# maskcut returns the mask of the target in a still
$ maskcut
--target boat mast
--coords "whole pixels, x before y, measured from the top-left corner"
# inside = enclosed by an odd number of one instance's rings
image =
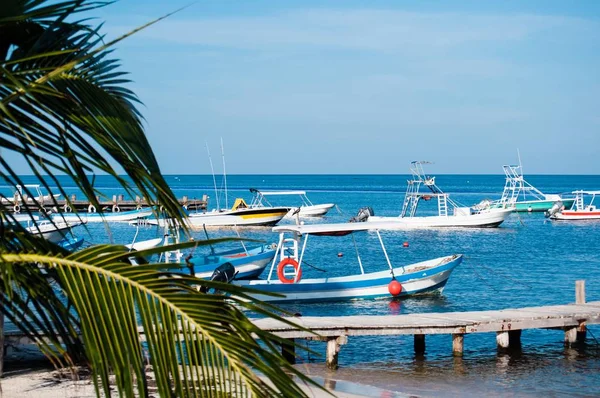
[[[225,163],[224,149],[223,144],[223,140],[221,136],[221,148],[223,167],[223,176],[224,182],[225,196],[226,208],[229,209],[228,202],[228,198],[227,181]]]
[[[216,180],[215,175],[213,164],[208,145],[206,141],[205,142],[207,151],[211,168],[212,175],[213,179],[215,193],[217,206],[217,211],[220,211],[220,207],[219,196],[217,188]]]

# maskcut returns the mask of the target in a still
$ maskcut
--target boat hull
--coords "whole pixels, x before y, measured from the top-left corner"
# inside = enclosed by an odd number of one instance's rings
[[[321,217],[325,215],[329,210],[336,205],[332,203],[327,204],[323,204],[307,206],[301,206],[300,211],[298,215],[301,217]],[[286,218],[292,218],[297,215],[293,213],[297,210],[297,208],[293,208],[286,214]]]
[[[392,274],[389,269],[385,271],[340,277],[311,279],[303,279],[295,283],[285,284],[278,280],[263,280],[239,281],[233,282],[237,285],[271,293],[277,293],[284,296],[276,297],[259,294],[251,294],[254,298],[265,301],[281,303],[288,302],[308,302],[341,301],[367,299],[392,298],[388,286],[392,279]],[[404,267],[394,268],[394,275],[403,288],[397,297],[401,298],[415,295],[441,293],[455,267],[461,263],[463,255],[454,255],[426,261]]]
[[[554,204],[557,200],[533,200],[531,201],[520,201],[515,203],[515,211],[520,212],[544,212],[550,209]],[[563,203],[566,208],[570,208],[574,203],[574,199],[560,199]]]
[[[62,221],[63,220],[69,222],[79,222],[81,221],[85,223],[102,222],[129,222],[137,219],[149,217],[153,214],[151,209],[148,208],[144,209],[119,212],[91,213],[87,213],[83,212],[79,213],[61,213],[53,216],[53,219]]]
[[[573,221],[582,220],[580,221],[587,220],[600,220],[600,211],[575,211],[565,210],[555,214],[549,217],[554,220]]]
[[[277,207],[275,208],[264,208],[248,209],[220,212],[215,211],[206,213],[190,214],[187,221],[187,225],[191,228],[201,228],[204,226],[275,226],[289,211],[289,207]]]
[[[366,222],[375,222],[389,224],[389,227],[378,228],[381,229],[427,228],[455,227],[478,228],[489,228],[498,227],[512,211],[512,209],[491,209],[488,211],[467,215],[437,216],[411,217],[387,217],[369,216]]]
[[[227,251],[193,259],[194,266],[193,271],[195,277],[203,279],[209,279],[216,268],[226,263],[230,263],[234,268],[237,273],[234,279],[250,279],[258,277],[263,271],[267,265],[271,263],[275,255],[275,251],[272,247],[265,245],[247,249],[247,252],[242,249]],[[182,273],[186,271],[185,267],[177,271]]]
[[[64,239],[66,239],[72,228],[80,223],[75,224],[67,222],[54,221],[54,223],[46,221],[44,221],[26,228],[29,233],[40,236],[49,241],[54,243],[58,243]]]

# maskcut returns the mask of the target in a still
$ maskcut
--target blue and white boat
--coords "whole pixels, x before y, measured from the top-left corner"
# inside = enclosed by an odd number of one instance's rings
[[[264,244],[254,247],[247,247],[242,243],[241,249],[235,249],[217,252],[212,249],[210,254],[204,255],[195,254],[190,260],[191,269],[181,264],[176,271],[168,266],[164,269],[187,274],[193,273],[195,277],[203,279],[210,279],[215,269],[224,264],[228,263],[232,265],[235,271],[235,279],[250,279],[257,278],[263,271],[273,260],[275,256],[275,245]],[[171,263],[169,262],[182,263],[183,253],[178,251],[162,253],[159,262]],[[177,243],[179,240],[171,240],[166,235],[164,244]]]
[[[95,222],[130,222],[139,219],[146,218],[152,215],[153,213],[151,208],[144,208],[128,211],[110,211],[101,213],[95,212],[78,212],[80,213],[68,212],[55,214],[52,218],[57,221],[76,222],[92,223]]]
[[[279,233],[279,242],[266,280],[234,281],[233,284],[271,293],[277,293],[283,296],[277,297],[260,294],[251,295],[263,301],[276,302],[313,302],[404,297],[413,295],[441,293],[453,270],[462,262],[462,255],[458,254],[437,258],[408,265],[393,267],[379,231],[389,229],[389,222],[360,222],[356,223],[291,225],[274,227],[273,231]],[[387,265],[387,269],[375,272],[365,273],[361,259],[358,251],[359,247],[354,239],[360,273],[348,276],[308,279],[302,279],[302,266],[309,237],[328,236],[342,236],[369,230],[377,234]]]
[[[235,279],[237,280],[257,278],[261,274],[268,264],[272,262],[275,256],[275,249],[270,245],[260,245],[259,247],[236,249],[217,253],[213,253],[205,256],[195,257],[192,259],[194,275],[199,278],[206,279],[210,278],[216,268],[225,263],[230,263],[234,268],[236,272]]]

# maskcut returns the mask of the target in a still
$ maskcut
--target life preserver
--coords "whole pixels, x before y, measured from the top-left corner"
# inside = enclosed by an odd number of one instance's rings
[[[18,213],[16,214],[20,213],[21,208],[20,205],[16,204],[13,207],[13,209],[14,213]]]
[[[138,211],[142,209],[142,205],[138,203],[136,206],[136,210],[138,210]]]
[[[88,207],[88,213],[95,213],[96,211],[96,210],[95,206],[90,204]]]
[[[113,205],[112,210],[113,213],[117,213],[120,212],[120,209],[118,205]]]
[[[302,271],[297,261],[289,257],[284,259],[278,264],[277,273],[279,279],[283,284],[288,284],[301,281],[302,275]],[[284,268],[289,265],[291,265],[295,268],[296,276],[290,279],[285,276],[284,272]]]
[[[72,209],[71,208],[68,204],[65,204],[63,207],[64,211],[68,213],[71,212]]]

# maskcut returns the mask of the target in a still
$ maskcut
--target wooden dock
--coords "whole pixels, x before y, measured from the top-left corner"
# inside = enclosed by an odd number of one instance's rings
[[[98,210],[87,200],[80,200],[73,194],[68,200],[59,198],[55,201],[47,199],[38,204],[28,200],[26,194],[21,198],[13,200],[13,203],[3,204],[5,210],[14,213],[41,212],[39,211],[58,213],[64,212],[67,213],[74,211],[81,213],[94,213]],[[149,202],[144,198],[138,196],[134,199],[125,199],[124,195],[113,195],[112,200],[97,198],[101,208],[105,212],[114,212],[127,211],[145,208],[150,206]],[[179,201],[180,205],[185,209],[191,211],[205,211],[208,203],[208,195],[203,195],[201,199],[191,199],[187,196],[183,196]]]
[[[338,369],[338,353],[350,336],[381,336],[414,335],[414,351],[419,356],[425,352],[426,344],[425,335],[447,334],[452,337],[452,351],[455,356],[463,356],[464,336],[476,333],[495,333],[498,349],[503,351],[521,348],[521,331],[528,329],[554,329],[564,332],[564,341],[567,346],[584,341],[586,337],[586,324],[600,324],[600,301],[585,303],[585,281],[576,281],[576,303],[572,304],[486,311],[406,314],[402,315],[368,316],[364,315],[331,317],[296,317],[288,318],[295,326],[273,319],[251,319],[254,324],[287,340],[282,346],[282,352],[288,361],[295,362],[294,339],[317,340],[326,342],[326,364],[331,369]],[[5,330],[4,344],[16,346],[32,344],[30,339],[17,330]],[[139,327],[140,340],[144,340],[143,328]]]
[[[342,345],[346,344],[350,336],[414,335],[414,352],[421,356],[425,351],[425,336],[432,334],[449,334],[452,338],[452,351],[455,356],[463,356],[464,336],[475,333],[496,333],[496,341],[499,350],[519,349],[521,345],[521,331],[528,329],[557,329],[563,331],[565,344],[571,345],[586,338],[586,324],[600,324],[600,301],[585,303],[584,281],[577,281],[577,304],[485,311],[434,313],[376,316],[302,317],[285,318],[308,331],[304,331],[280,321],[271,319],[258,319],[252,320],[256,325],[281,337],[290,339],[290,343],[282,347],[283,354],[290,361],[294,361],[295,356],[293,343],[294,339],[318,340],[327,342],[326,355],[326,364],[331,369],[338,368],[338,354]]]

